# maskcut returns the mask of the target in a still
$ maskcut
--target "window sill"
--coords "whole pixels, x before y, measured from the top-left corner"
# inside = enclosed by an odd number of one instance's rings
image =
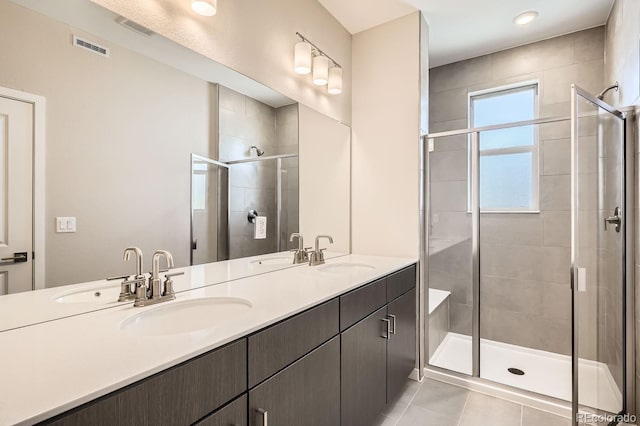
[[[491,210],[483,210],[485,211],[480,211],[480,214],[534,214],[538,214],[542,212],[539,210],[499,210],[495,211]],[[472,212],[467,210],[466,214],[471,214]]]

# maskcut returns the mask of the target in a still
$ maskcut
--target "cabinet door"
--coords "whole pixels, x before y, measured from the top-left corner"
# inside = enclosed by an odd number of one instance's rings
[[[340,344],[339,337],[337,336],[326,343],[256,387],[249,392],[249,424],[253,426],[331,426],[340,425]]]
[[[387,401],[392,401],[403,389],[407,382],[407,378],[415,367],[416,343],[416,304],[415,289],[406,293],[392,302],[388,304],[388,315],[392,319],[391,324],[392,332],[388,341],[387,388]]]
[[[375,423],[376,416],[384,409],[386,403],[386,386],[387,326],[384,320],[386,316],[386,307],[384,307],[342,333],[341,384],[341,424],[345,426],[369,426]]]
[[[249,388],[253,387],[311,351],[339,333],[339,302],[337,298],[326,303],[311,309],[270,327],[253,335],[248,338],[248,366]]]
[[[246,338],[237,341],[176,366],[85,405],[43,423],[59,426],[109,425],[134,426],[189,425],[231,400],[245,391],[247,378],[246,371]]]
[[[197,423],[193,426],[247,426],[247,396],[245,394],[235,400]]]

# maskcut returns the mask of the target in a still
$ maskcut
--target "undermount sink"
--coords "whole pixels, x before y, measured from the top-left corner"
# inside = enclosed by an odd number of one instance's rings
[[[319,271],[333,273],[347,273],[353,271],[360,271],[370,269],[375,269],[375,267],[371,265],[362,263],[336,263],[332,264],[328,264],[322,265],[317,268]]]
[[[293,263],[292,256],[279,256],[275,257],[264,257],[256,259],[250,262],[253,265],[292,265]]]
[[[120,294],[120,285],[109,285],[111,286],[96,287],[91,289],[87,289],[66,293],[56,297],[54,300],[58,303],[86,303],[105,304],[117,302]]]
[[[156,336],[180,334],[194,332],[217,327],[236,320],[241,316],[250,312],[253,306],[250,301],[241,298],[219,297],[211,297],[207,298],[195,299],[172,302],[139,313],[127,319],[121,323],[121,330],[142,336]]]

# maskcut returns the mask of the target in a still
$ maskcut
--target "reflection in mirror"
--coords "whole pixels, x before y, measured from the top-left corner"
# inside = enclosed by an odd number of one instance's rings
[[[208,263],[228,259],[229,241],[229,165],[204,157],[192,153],[191,194],[191,265]]]
[[[276,118],[281,118],[283,130],[296,129],[295,138],[286,139],[281,148],[297,155],[297,106],[293,101],[266,88],[255,89],[256,83],[236,74],[234,82],[216,72],[220,65],[191,52],[188,61],[154,60],[165,45],[174,50],[178,46],[156,34],[144,35],[121,25],[117,15],[85,0],[70,0],[61,4],[61,10],[69,9],[69,19],[73,20],[83,13],[95,21],[98,35],[48,17],[13,2],[3,1],[3,50],[13,59],[0,73],[0,85],[43,96],[47,101],[46,202],[45,227],[46,238],[44,278],[41,287],[51,287],[95,280],[132,271],[133,266],[122,262],[123,247],[138,246],[147,254],[163,248],[172,252],[177,267],[190,265],[190,220],[189,162],[191,153],[208,158],[230,160],[248,159],[251,144],[276,154]],[[208,251],[202,262],[239,257],[246,252],[240,239],[231,234],[233,245]],[[61,232],[55,225],[58,217],[76,219],[75,232]],[[208,202],[213,202],[223,195],[214,193],[220,184],[208,186]],[[135,46],[142,54],[111,42],[108,37],[123,41],[125,46]],[[78,47],[78,40],[93,45],[94,50]],[[27,0],[20,2],[29,7],[47,7]],[[145,272],[150,270],[150,254],[145,257]],[[236,90],[227,89],[222,82],[236,85]],[[269,190],[275,189],[275,179],[270,179]],[[263,214],[275,215],[270,205]],[[17,287],[8,283],[7,293]],[[267,167],[272,174],[275,170],[275,164]],[[267,233],[275,241],[274,229]],[[105,55],[94,52],[106,48]],[[26,35],[22,28],[31,28]]]
[[[153,33],[134,32],[114,14],[87,0],[66,0],[43,2],[36,0],[0,1],[0,50],[7,59],[0,70],[0,100],[8,99],[27,110],[15,112],[26,116],[22,128],[35,131],[21,138],[33,141],[34,151],[29,158],[5,164],[21,164],[35,180],[26,187],[35,194],[22,195],[28,210],[22,217],[35,217],[24,247],[10,247],[11,253],[27,251],[28,262],[0,264],[0,294],[10,294],[0,298],[0,330],[89,311],[115,304],[106,296],[120,285],[119,281],[105,282],[105,276],[134,275],[134,262],[122,262],[123,248],[136,245],[145,253],[143,271],[150,271],[151,254],[160,248],[172,252],[176,267],[203,264],[175,282],[178,290],[202,286],[291,266],[289,233],[301,231],[309,241],[318,233],[331,233],[337,243],[328,250],[348,253],[349,228],[335,227],[333,217],[349,217],[349,128],[304,106],[304,124],[300,104],[244,76]],[[57,307],[14,309],[11,301],[30,288],[43,289],[41,301],[55,301]],[[246,219],[251,209],[266,219],[266,238],[255,238],[255,226]],[[36,274],[25,279],[22,287],[14,280],[22,266]],[[20,192],[10,170],[6,175],[9,196]],[[107,54],[76,46],[81,39]],[[331,173],[316,186],[311,184],[321,171]],[[214,261],[230,259],[226,268],[212,267]],[[338,139],[330,128],[344,128]],[[9,224],[9,234],[19,227]],[[64,289],[58,287],[81,282]]]

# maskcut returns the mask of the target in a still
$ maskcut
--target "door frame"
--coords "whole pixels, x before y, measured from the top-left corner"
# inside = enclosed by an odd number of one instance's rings
[[[46,157],[46,97],[0,86],[0,97],[33,104],[33,161],[32,165],[33,181],[32,203],[33,215],[32,219],[33,233],[33,240],[32,262],[33,267],[32,282],[32,290],[45,289],[45,187]],[[37,258],[33,256],[37,253]]]
[[[634,390],[630,393],[635,396],[634,384],[629,383],[628,371],[629,363],[629,344],[635,347],[634,341],[628,342],[628,329],[630,316],[634,312],[628,312],[627,296],[629,284],[634,282],[628,274],[628,255],[634,256],[634,252],[628,250],[628,227],[633,221],[633,213],[628,214],[627,193],[628,188],[627,161],[627,115],[611,106],[587,91],[575,84],[571,84],[571,236],[571,264],[570,268],[571,298],[571,313],[572,395],[572,422],[577,426],[579,422],[577,417],[580,408],[579,393],[579,327],[580,323],[578,312],[579,285],[577,257],[578,208],[577,164],[578,153],[577,147],[579,135],[578,112],[578,99],[581,98],[619,119],[622,124],[622,139],[621,143],[622,171],[621,205],[623,214],[622,223],[624,231],[622,235],[622,294],[624,299],[621,306],[622,326],[622,390],[622,409],[620,413],[610,413],[614,415],[628,413],[635,408],[633,402],[629,405],[629,388]]]

